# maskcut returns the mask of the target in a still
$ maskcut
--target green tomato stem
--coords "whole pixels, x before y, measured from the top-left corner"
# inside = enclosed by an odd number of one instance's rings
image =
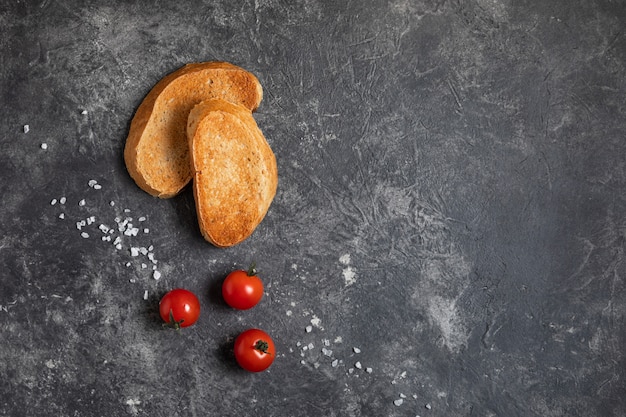
[[[258,340],[255,345],[254,348],[266,354],[270,354],[272,353],[268,352],[269,345],[266,341],[262,340]]]

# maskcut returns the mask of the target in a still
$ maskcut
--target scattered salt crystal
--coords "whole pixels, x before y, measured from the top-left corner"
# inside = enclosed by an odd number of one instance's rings
[[[28,133],[30,130],[30,126],[27,124],[23,126],[23,131],[24,133]]]
[[[356,367],[354,368],[361,369],[362,369],[362,365],[360,361],[357,361],[354,366]]]
[[[97,181],[93,179],[91,181],[90,179],[88,183],[89,187],[92,187],[97,184]]]
[[[60,203],[61,204],[65,204],[66,202],[66,197],[61,197],[59,201]]]
[[[144,292],[143,299],[146,300],[148,299],[148,290],[145,290]]]
[[[405,394],[401,393],[400,392],[399,397],[404,399],[407,398]]]
[[[142,269],[146,269],[147,268],[147,264],[143,263],[142,262],[141,267]]]
[[[113,207],[114,205],[115,207],[115,202],[114,201],[110,201],[109,204],[109,205]]]
[[[358,353],[357,354],[361,353],[361,349],[357,347],[353,347],[353,349],[354,353]]]
[[[332,356],[332,350],[327,349],[324,347],[323,349],[322,347],[322,352],[324,355],[329,357]]]
[[[49,146],[45,143],[42,143],[41,145],[41,149],[46,150],[48,147]]]
[[[57,203],[57,199],[55,198],[56,199],[52,199],[50,203],[50,205],[55,205]]]
[[[101,188],[103,187],[99,184],[95,184],[93,188],[97,190],[103,189]]]
[[[308,333],[312,332],[313,328],[312,326],[308,325],[305,329],[307,333]]]
[[[331,364],[332,367],[337,367],[339,362],[337,359],[336,359],[332,361]]]
[[[149,233],[149,229],[148,228],[144,228],[143,230],[144,234],[148,234]]]
[[[425,406],[426,409],[431,410],[432,408],[431,404],[429,403],[428,402]]]
[[[404,400],[400,398],[400,399],[393,400],[395,401],[393,402],[395,406],[401,406],[403,404]]]
[[[81,235],[81,237],[85,238],[89,238],[89,234],[86,232],[82,232]]]
[[[314,349],[314,345],[313,343],[309,343],[308,346],[308,347],[310,350]]]
[[[146,217],[144,216],[142,216],[137,219],[139,220],[137,221],[142,222],[146,220]]]
[[[373,368],[369,367],[367,367],[366,370],[367,373],[371,373],[373,372]]]
[[[85,199],[81,199],[78,204],[80,206],[85,206],[86,202]]]
[[[161,277],[161,273],[157,270],[156,269],[153,273],[153,277],[155,280],[159,280]]]
[[[139,255],[139,249],[135,247],[131,247],[130,250],[131,256],[135,257]]]
[[[86,110],[82,110],[81,115],[87,115],[88,113],[88,111]]]
[[[64,213],[60,213],[59,215],[59,219],[63,219],[65,218],[65,214]]]

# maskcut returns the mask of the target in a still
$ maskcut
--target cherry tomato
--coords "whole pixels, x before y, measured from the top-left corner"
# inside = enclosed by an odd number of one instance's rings
[[[259,329],[253,328],[243,332],[235,339],[234,350],[236,360],[241,367],[246,370],[252,372],[260,372],[268,368],[272,363],[275,357],[275,346],[273,341],[267,333]]]
[[[252,308],[261,300],[264,290],[263,284],[260,278],[256,275],[256,271],[253,264],[248,271],[238,270],[231,272],[224,281],[222,287],[222,294],[225,301],[228,305],[236,309],[245,310]]]
[[[200,304],[198,298],[191,292],[185,289],[178,288],[170,291],[164,295],[159,304],[160,317],[166,322],[166,324],[177,329],[190,326],[196,322],[200,314]]]

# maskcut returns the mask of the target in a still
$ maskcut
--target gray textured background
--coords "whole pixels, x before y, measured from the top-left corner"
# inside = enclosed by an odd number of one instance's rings
[[[625,352],[626,268],[626,4],[620,1],[582,0],[355,1],[279,0],[197,2],[3,1],[0,8],[1,175],[0,236],[0,415],[5,416],[615,416],[626,416]],[[280,187],[268,215],[249,241],[222,251],[201,240],[190,190],[168,201],[151,198],[132,183],[121,158],[130,120],[143,97],[160,78],[188,62],[226,59],[257,74],[266,95],[255,117],[277,156]],[[229,310],[219,298],[220,281],[233,269],[255,260],[268,292],[259,307],[243,313]],[[235,365],[230,347],[239,330],[258,325],[273,335],[280,353],[269,372],[248,374]],[[161,329],[156,306],[162,293],[180,285],[199,293],[203,308],[200,322],[179,334]],[[142,228],[138,236],[125,236],[118,229],[126,220]],[[111,227],[120,247],[101,239],[100,225]],[[131,248],[147,248],[156,264],[143,253],[132,257]],[[152,279],[154,265],[162,279]]]

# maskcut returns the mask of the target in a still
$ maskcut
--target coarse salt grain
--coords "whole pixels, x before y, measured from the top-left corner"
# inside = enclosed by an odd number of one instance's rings
[[[41,149],[44,150],[48,149],[48,147],[47,143],[42,143],[41,145]]]
[[[51,205],[55,205],[57,203],[57,199],[52,199],[50,203]]]
[[[148,290],[145,290],[144,293],[143,298],[144,300],[148,300]]]
[[[24,133],[28,133],[30,130],[30,126],[27,124],[23,126],[23,131]]]
[[[61,197],[59,201],[61,205],[62,204],[65,204],[67,199],[65,198],[67,197]]]
[[[404,400],[400,398],[400,399],[393,400],[395,401],[393,402],[395,406],[401,406],[403,404]]]
[[[153,278],[156,280],[159,280],[161,278],[161,274],[158,270],[154,270],[153,274]]]
[[[83,238],[89,238],[89,234],[86,232],[82,232],[81,235]]]

